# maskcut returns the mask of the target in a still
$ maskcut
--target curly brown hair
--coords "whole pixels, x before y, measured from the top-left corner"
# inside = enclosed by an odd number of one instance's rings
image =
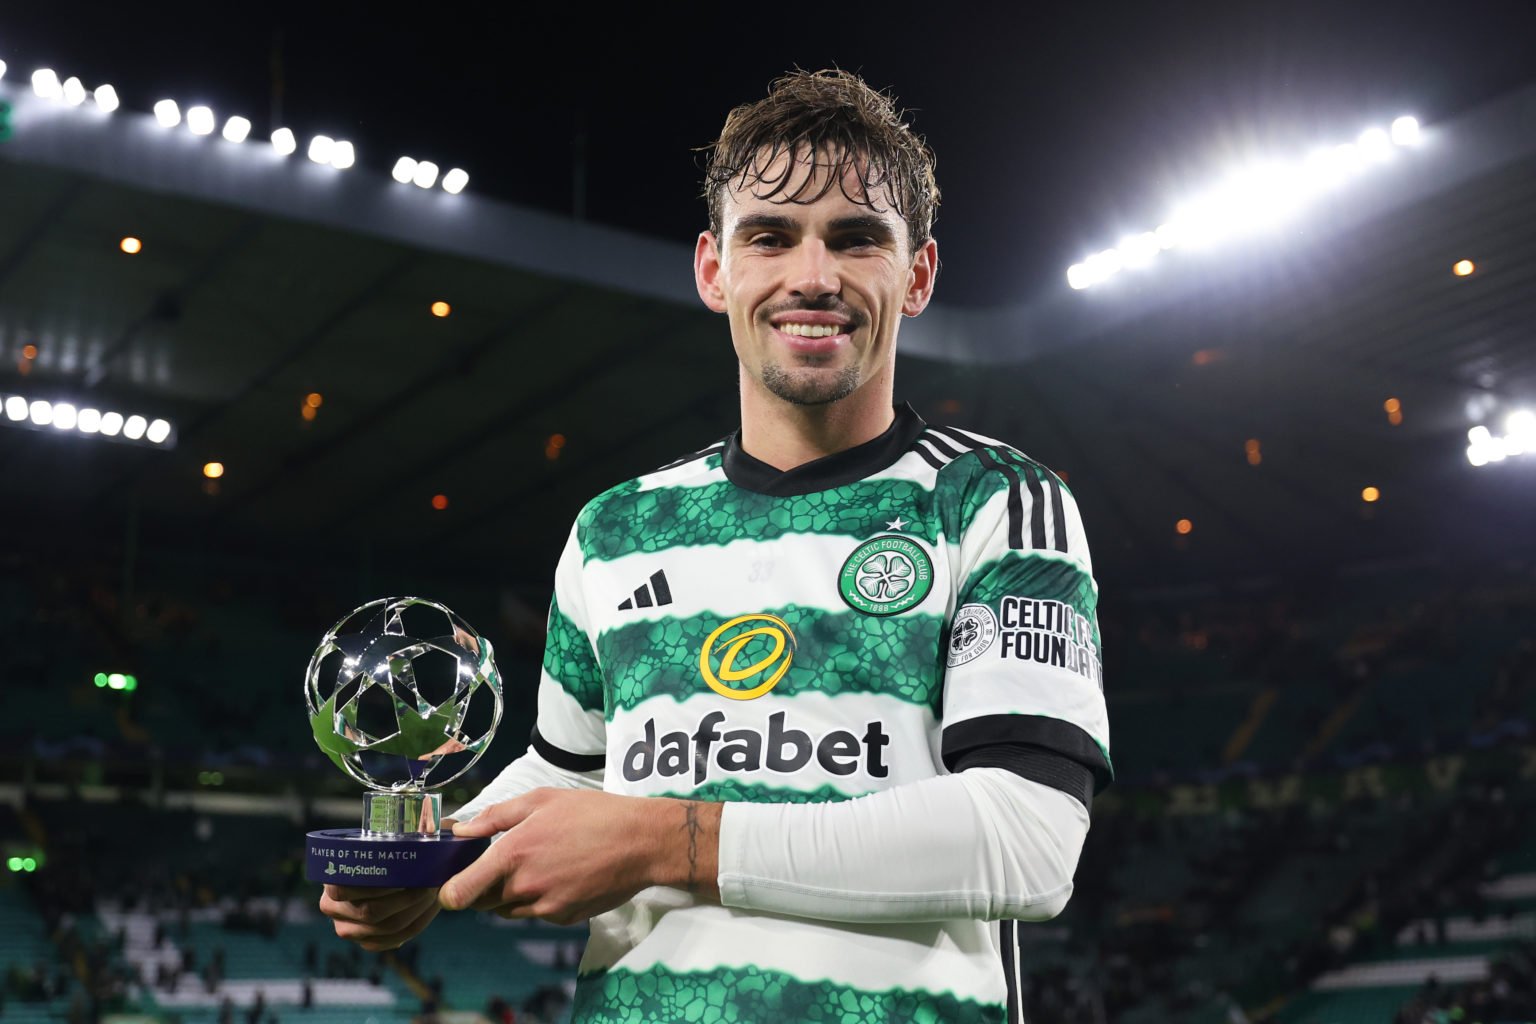
[[[811,175],[781,201],[810,205],[823,197],[835,181],[850,201],[873,208],[869,196],[882,187],[907,225],[910,257],[929,239],[940,197],[934,174],[935,157],[924,140],[906,124],[890,97],[871,88],[857,75],[835,68],[812,72],[797,69],[774,80],[765,98],[731,110],[718,140],[700,149],[709,153],[702,196],[707,201],[710,231],[720,240],[726,193],[754,181],[768,190],[755,194],[769,199],[784,192],[791,183],[794,161],[773,178],[765,174],[783,152],[835,168],[815,194],[804,199]],[[850,196],[842,180],[851,167],[860,181],[862,195]]]

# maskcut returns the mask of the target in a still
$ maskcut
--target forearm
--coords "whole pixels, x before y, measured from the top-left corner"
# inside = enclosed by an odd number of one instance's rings
[[[513,798],[540,787],[602,790],[602,771],[577,772],[551,764],[530,747],[523,755],[510,763],[480,793],[449,816],[455,821],[467,822],[490,806]]]
[[[1072,879],[1088,827],[1088,812],[1081,802],[1057,790],[995,768],[981,768],[906,785],[846,802],[826,804],[733,804],[716,806],[716,845],[706,818],[700,837],[706,853],[694,856],[694,871],[708,868],[710,853],[718,856],[718,900],[729,907],[832,920],[900,922],[962,918],[1044,920],[1059,914],[1072,892]],[[687,835],[679,833],[668,841],[664,884],[675,884],[685,868]],[[707,886],[697,890],[706,897],[715,895]]]

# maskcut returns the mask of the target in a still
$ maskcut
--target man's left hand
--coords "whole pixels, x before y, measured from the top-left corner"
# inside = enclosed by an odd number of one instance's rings
[[[479,859],[441,886],[439,898],[444,909],[491,910],[506,918],[540,918],[559,924],[573,924],[615,908],[649,885],[669,885],[685,888],[706,899],[717,900],[718,846],[721,803],[627,796],[593,791],[541,788],[490,807],[470,821],[454,825],[455,836],[490,836],[504,832]]]

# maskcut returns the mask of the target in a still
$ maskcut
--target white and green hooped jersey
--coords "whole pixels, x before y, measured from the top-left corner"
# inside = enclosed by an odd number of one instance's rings
[[[574,770],[603,770],[604,789],[623,794],[752,801],[839,801],[946,773],[966,751],[991,744],[1025,743],[1058,753],[1091,770],[1095,790],[1112,779],[1091,562],[1074,500],[1058,477],[1004,444],[964,431],[928,425],[904,405],[889,431],[865,444],[782,473],[742,452],[737,436],[597,496],[580,513],[557,570],[533,747],[549,761]],[[1012,925],[970,920],[869,926],[751,913],[697,902],[677,889],[652,889],[591,923],[592,936],[580,968],[574,1019],[579,1022],[735,1021],[750,1024],[1003,1021],[1016,1012],[1019,971]]]

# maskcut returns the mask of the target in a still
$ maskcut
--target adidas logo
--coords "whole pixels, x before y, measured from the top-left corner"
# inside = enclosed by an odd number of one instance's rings
[[[664,571],[659,570],[649,577],[648,583],[637,588],[631,598],[627,598],[617,606],[619,610],[627,610],[672,604],[671,592]]]

